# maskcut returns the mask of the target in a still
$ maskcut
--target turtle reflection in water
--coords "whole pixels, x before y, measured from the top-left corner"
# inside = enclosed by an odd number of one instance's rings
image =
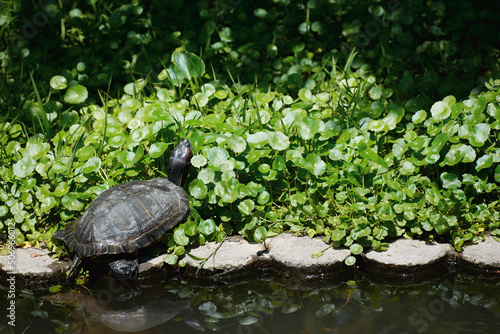
[[[70,251],[75,253],[73,264],[67,275],[71,275],[80,264],[83,258],[97,258],[110,260],[109,267],[117,274],[130,276],[138,271],[138,257],[129,255],[158,241],[165,233],[187,217],[189,213],[189,207],[188,196],[182,187],[184,184],[191,165],[190,161],[193,155],[193,151],[189,140],[185,139],[179,143],[172,153],[169,160],[168,180],[163,177],[145,181],[131,181],[113,187],[100,194],[90,205],[82,217],[62,230],[55,233],[54,238],[65,242]]]
[[[77,308],[81,308],[85,311],[84,322],[80,326],[89,326],[90,331],[95,333],[95,321],[107,327],[120,332],[137,332],[146,330],[162,324],[182,313],[185,323],[197,330],[204,330],[203,324],[190,313],[190,300],[174,300],[158,298],[145,304],[128,309],[115,311],[107,307],[97,300],[87,295],[75,293],[58,294],[41,298],[55,304],[66,305]],[[72,312],[73,316],[77,318],[83,318],[78,313]]]

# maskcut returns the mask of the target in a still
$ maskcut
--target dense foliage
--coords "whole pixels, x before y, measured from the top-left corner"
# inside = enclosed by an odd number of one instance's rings
[[[105,189],[127,180],[165,175],[166,158],[178,139],[189,137],[196,152],[187,188],[191,198],[192,216],[164,238],[171,254],[166,261],[174,263],[187,252],[185,247],[237,233],[257,242],[287,230],[324,236],[326,242],[349,248],[354,256],[368,247],[384,249],[388,240],[399,237],[419,237],[451,242],[459,251],[465,242],[474,241],[485,231],[500,236],[499,168],[500,91],[497,28],[498,15],[487,2],[457,1],[432,2],[324,1],[237,1],[219,2],[151,1],[144,4],[134,0],[111,6],[85,0],[71,4],[51,2],[9,1],[0,10],[2,73],[0,135],[0,218],[4,237],[8,225],[15,227],[17,244],[46,242],[51,248],[50,236],[69,221],[78,218],[89,202]]]

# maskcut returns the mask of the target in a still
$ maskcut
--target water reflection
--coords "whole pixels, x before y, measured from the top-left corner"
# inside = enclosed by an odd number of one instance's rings
[[[112,310],[96,299],[88,295],[72,293],[41,297],[42,299],[58,305],[67,305],[81,310],[82,312],[73,311],[73,317],[81,320],[81,326],[76,326],[82,329],[87,328],[92,328],[95,334],[96,322],[107,327],[108,327],[104,332],[109,333],[109,328],[116,331],[123,332],[138,332],[155,327],[168,321],[190,307],[190,301],[187,299],[175,300],[163,298],[151,301],[138,306],[123,310]]]
[[[95,299],[87,295],[65,294],[53,294],[44,299],[50,292],[21,292],[18,302],[18,329],[23,329],[25,333],[110,333],[112,328],[119,332],[164,333],[197,333],[201,330],[223,333],[296,333],[300,334],[317,333],[374,333],[403,334],[434,333],[496,333],[500,325],[500,281],[478,279],[470,276],[453,274],[448,277],[416,286],[386,286],[373,283],[365,279],[331,288],[305,290],[291,290],[271,282],[255,282],[232,286],[196,286],[180,281],[172,281],[167,284],[137,291],[131,289],[110,295],[110,299],[98,299],[99,288],[91,289]],[[3,322],[0,326],[0,333],[15,333]]]

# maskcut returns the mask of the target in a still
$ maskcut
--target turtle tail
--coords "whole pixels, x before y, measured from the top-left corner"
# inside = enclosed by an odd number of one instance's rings
[[[53,234],[53,238],[64,242],[69,250],[72,252],[74,251],[76,242],[74,236],[74,230],[76,226],[75,222],[71,222],[65,229],[57,231]],[[82,262],[81,258],[75,255],[71,268],[67,271],[67,278],[73,275],[76,269]]]
[[[74,236],[75,229],[76,225],[76,221],[73,221],[73,222],[66,226],[66,228],[62,230],[57,231],[53,234],[53,238],[64,242],[69,250],[69,251],[73,252],[75,248],[76,242]]]

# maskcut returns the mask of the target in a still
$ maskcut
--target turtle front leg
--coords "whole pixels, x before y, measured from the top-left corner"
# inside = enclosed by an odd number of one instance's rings
[[[138,271],[139,263],[138,259],[131,259],[133,260],[125,259],[121,259],[110,262],[109,265],[112,271],[120,275],[130,276],[134,275],[135,276],[136,275]]]

